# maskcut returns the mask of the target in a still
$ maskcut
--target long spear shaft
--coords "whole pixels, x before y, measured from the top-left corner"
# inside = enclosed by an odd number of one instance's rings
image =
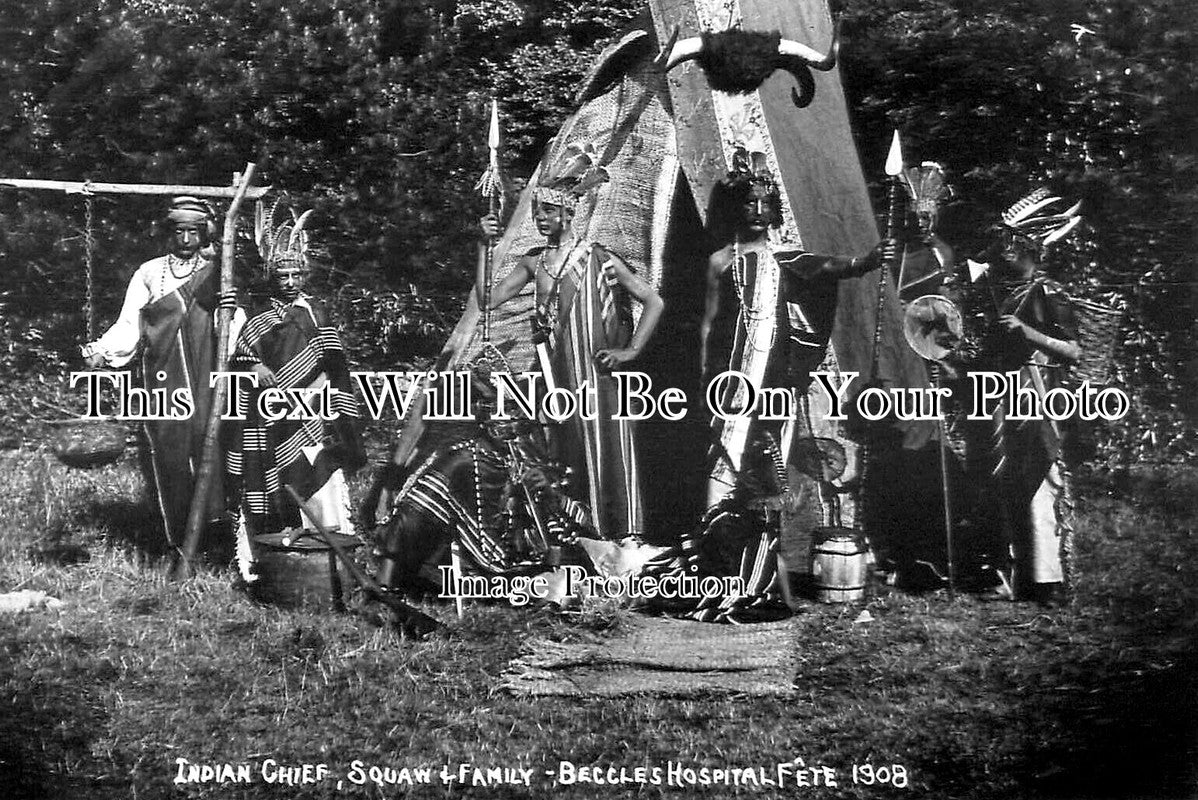
[[[495,241],[495,237],[488,236],[486,245],[484,267],[484,284],[482,340],[484,344],[489,343],[491,339],[493,266]],[[497,212],[497,200],[492,194],[489,205],[489,215],[493,217]]]
[[[949,597],[955,597],[954,534],[953,528],[952,507],[948,463],[947,429],[943,417],[937,419],[944,521],[946,541],[946,561]],[[929,362],[934,384],[939,390],[941,374],[939,363]]]
[[[903,165],[900,142],[897,129],[895,131],[884,169],[891,180],[888,192],[889,205],[887,221],[887,238],[896,238],[898,230],[899,194],[899,178]],[[870,381],[877,379],[880,362],[880,346],[885,306],[885,298],[888,280],[887,274],[892,265],[883,261],[879,270],[871,352]],[[860,474],[857,516],[863,524],[866,516],[866,485],[870,470],[872,431],[866,435],[860,448]]]
[[[887,226],[886,235],[888,239],[895,239],[899,236],[900,224],[901,188],[900,182],[903,166],[903,159],[898,131],[895,130],[885,166],[886,173],[889,177]],[[898,266],[884,261],[879,269],[878,290],[875,312],[875,326],[873,340],[870,379],[875,378],[879,367],[880,343],[885,297],[889,270]]]
[[[488,146],[490,153],[488,172],[481,183],[488,195],[489,203],[489,215],[494,218],[498,212],[498,192],[501,191],[498,160],[499,134],[499,126],[497,102],[493,98],[491,106],[491,117],[488,135]],[[485,254],[484,269],[483,325],[482,340],[484,344],[489,343],[491,334],[493,263],[495,240],[494,236],[488,236]]]
[[[174,574],[175,579],[187,578],[191,572],[191,564],[197,549],[207,507],[207,496],[211,488],[219,460],[218,435],[221,411],[224,405],[227,381],[218,381],[213,391],[205,430],[200,467],[197,473],[184,540]],[[235,183],[235,191],[226,215],[222,240],[220,291],[222,297],[233,289],[233,272],[237,219],[240,206],[252,182],[256,165],[250,161]],[[229,331],[233,312],[230,308],[220,307],[218,313],[217,371],[227,371]]]

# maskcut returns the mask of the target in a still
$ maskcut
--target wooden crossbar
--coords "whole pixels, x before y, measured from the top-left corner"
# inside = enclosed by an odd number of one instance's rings
[[[212,186],[177,184],[138,184],[80,181],[66,181],[35,179],[0,178],[0,188],[36,189],[55,190],[71,194],[124,194],[147,195],[185,195],[210,198],[232,198],[236,192],[236,186]],[[268,193],[272,187],[250,187],[244,195],[251,199],[257,199]]]

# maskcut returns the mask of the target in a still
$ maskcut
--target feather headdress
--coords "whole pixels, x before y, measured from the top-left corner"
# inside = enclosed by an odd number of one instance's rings
[[[256,207],[255,222],[255,239],[267,273],[282,266],[306,265],[308,252],[308,235],[304,228],[312,213],[310,209],[299,214],[283,204],[281,200],[276,200],[268,212],[260,201]]]
[[[1047,188],[1039,188],[1011,206],[1002,215],[1003,226],[1015,235],[1024,237],[1043,247],[1051,244],[1061,239],[1080,223],[1082,219],[1079,212],[1082,205],[1080,201],[1058,213],[1053,213],[1053,207],[1064,202],[1062,198],[1052,195]]]
[[[537,200],[545,204],[570,207],[580,198],[586,196],[611,178],[605,168],[597,164],[598,158],[593,143],[588,142],[583,144],[574,143],[567,147],[557,167],[540,181],[536,191]]]
[[[944,168],[937,162],[925,161],[920,166],[908,168],[904,173],[904,183],[914,204],[917,214],[926,215],[934,222],[938,214],[939,204],[952,196],[952,191],[946,180]]]

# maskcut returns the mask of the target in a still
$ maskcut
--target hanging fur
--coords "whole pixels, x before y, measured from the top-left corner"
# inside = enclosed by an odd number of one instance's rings
[[[782,37],[778,32],[757,32],[732,29],[720,32],[710,32],[680,41],[672,38],[669,56],[664,62],[666,71],[687,60],[697,59],[713,89],[733,94],[745,94],[757,90],[776,69],[786,70],[798,81],[799,91],[792,90],[792,100],[797,107],[809,106],[815,94],[815,85],[811,70],[829,71],[835,66],[839,48],[839,24],[834,28],[832,44],[826,54],[819,53],[808,46]]]
[[[775,71],[781,37],[778,32],[753,32],[734,29],[717,33],[706,33],[702,35],[703,47],[697,58],[713,89],[736,94],[744,94],[756,90]]]

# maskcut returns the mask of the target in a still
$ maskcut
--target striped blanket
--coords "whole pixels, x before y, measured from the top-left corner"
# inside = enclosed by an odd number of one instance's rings
[[[283,419],[266,419],[258,405],[264,389],[238,392],[235,412],[245,420],[227,422],[227,468],[240,485],[241,502],[251,533],[277,530],[300,522],[299,510],[281,487],[290,484],[305,498],[313,497],[341,470],[357,470],[366,460],[357,431],[358,405],[351,385],[341,340],[322,306],[312,299],[302,296],[290,304],[272,298],[268,307],[251,317],[242,330],[230,362],[230,370],[249,371],[258,363],[274,371],[278,388],[288,390],[328,388],[330,410],[340,415],[330,422],[302,409],[297,399],[278,404],[275,411],[287,411]]]

